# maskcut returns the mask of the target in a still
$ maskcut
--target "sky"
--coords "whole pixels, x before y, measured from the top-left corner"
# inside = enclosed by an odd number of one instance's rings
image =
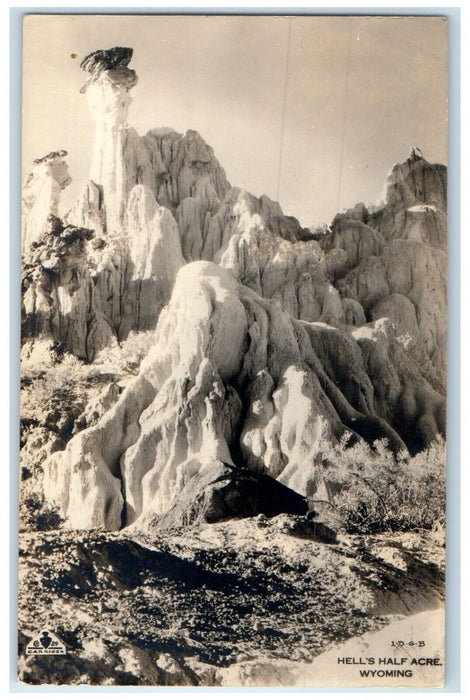
[[[33,160],[53,150],[65,149],[73,182],[63,193],[64,212],[73,204],[91,164],[93,129],[85,97],[79,91],[88,75],[79,68],[82,57],[95,50],[121,46],[131,46],[135,51],[130,65],[138,74],[139,82],[133,90],[128,122],[141,134],[154,127],[172,127],[181,133],[194,128],[211,145],[231,184],[279,201],[285,213],[297,217],[305,227],[320,221],[330,222],[336,213],[359,202],[379,202],[386,176],[393,164],[407,158],[411,146],[418,146],[429,161],[447,164],[447,29],[445,20],[437,17],[328,17],[37,15],[25,18],[23,58],[23,175],[29,172]]]

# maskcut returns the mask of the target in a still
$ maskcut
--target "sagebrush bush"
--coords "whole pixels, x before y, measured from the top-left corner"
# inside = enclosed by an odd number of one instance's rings
[[[387,449],[386,441],[377,441],[372,448],[361,440],[348,450],[343,443],[332,449],[327,456],[327,466],[322,474],[329,487],[332,504],[335,508],[344,529],[351,533],[367,533],[389,531],[403,531],[415,529],[429,529],[445,523],[446,490],[446,451],[444,438],[438,437],[428,449],[412,457],[402,454],[396,457]]]
[[[39,340],[26,342],[22,348],[21,369],[21,421],[23,446],[30,428],[45,427],[67,442],[78,428],[77,421],[90,400],[94,399],[112,382],[118,382],[131,375],[137,374],[141,361],[146,355],[153,341],[154,332],[144,333],[131,333],[128,338],[119,345],[103,350],[93,364],[89,364],[62,350],[54,343]]]
[[[32,491],[32,486],[28,483],[26,487],[24,483],[20,491],[19,512],[19,531],[42,531],[59,529],[62,526],[64,519],[58,507],[45,502],[43,494],[38,488],[35,482],[34,487],[38,491]]]

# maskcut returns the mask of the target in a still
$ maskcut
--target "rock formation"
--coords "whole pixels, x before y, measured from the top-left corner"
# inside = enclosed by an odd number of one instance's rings
[[[141,138],[126,122],[131,90],[138,79],[128,66],[133,50],[119,47],[87,55],[81,67],[91,74],[84,88],[95,124],[95,142],[90,177],[64,222],[57,219],[59,192],[68,181],[61,151],[40,160],[26,184],[24,337],[50,337],[81,358],[92,361],[101,349],[124,340],[130,332],[155,329],[154,345],[136,377],[96,423],[79,432],[62,452],[53,453],[45,465],[45,491],[73,527],[104,527],[111,530],[137,523],[141,526],[167,516],[192,519],[181,493],[203,503],[219,498],[218,479],[227,480],[228,501],[240,503],[247,482],[237,470],[250,470],[306,497],[331,486],[322,478],[323,452],[350,433],[350,444],[361,437],[370,443],[383,438],[394,452],[420,450],[445,431],[446,215],[445,168],[429,164],[416,150],[405,163],[394,166],[387,180],[384,204],[370,210],[362,204],[336,216],[328,233],[316,236],[264,195],[259,198],[230,185],[212,150],[194,130],[182,135],[170,129],[153,129]],[[259,477],[258,482],[274,494],[276,487]]]
[[[279,205],[265,196],[259,199],[231,187],[212,150],[194,130],[182,135],[171,129],[153,129],[142,138],[126,124],[131,89],[137,82],[136,73],[127,67],[132,57],[132,49],[119,48],[95,52],[83,59],[81,66],[91,74],[82,90],[87,97],[95,128],[95,137],[91,170],[76,203],[65,217],[64,224],[94,231],[95,235],[81,266],[75,268],[74,276],[81,282],[74,292],[73,306],[76,311],[75,340],[57,330],[67,324],[68,306],[48,300],[49,314],[59,319],[54,325],[37,322],[36,317],[44,312],[33,303],[40,297],[33,295],[24,312],[27,318],[24,330],[35,329],[42,334],[49,333],[55,342],[64,342],[70,351],[90,361],[108,343],[125,339],[131,330],[144,330],[155,327],[161,309],[169,300],[176,273],[185,261],[220,258],[221,264],[234,270],[233,249],[222,254],[233,236],[238,239],[252,230],[250,216],[256,213],[262,230],[262,260],[250,263],[270,266],[268,258],[276,256],[276,248],[285,241],[287,250],[294,251],[293,244],[312,236],[292,217],[285,217]],[[60,190],[70,182],[63,158],[66,152],[60,151],[39,160],[25,186],[25,258],[29,256],[30,244],[46,232],[48,215],[58,215]],[[275,259],[273,275],[263,274],[267,284],[253,287],[264,294],[280,299],[293,314],[310,320],[331,320],[342,313],[338,295],[321,273],[317,282],[319,303],[309,288],[307,272],[296,282],[297,270],[290,270],[284,283],[284,271]],[[310,241],[299,251],[304,274],[310,260],[319,274],[317,247]],[[294,260],[297,256],[296,251],[283,254]],[[281,278],[286,289],[276,288]],[[64,289],[65,297],[70,298],[70,289]],[[249,276],[242,273],[241,279],[249,281]]]
[[[335,325],[344,322],[344,312],[340,296],[326,275],[324,255],[318,243],[313,240],[302,240],[302,233],[284,217],[280,207],[264,196],[258,199],[244,191],[232,189],[226,196],[225,201],[228,212],[224,212],[223,219],[217,214],[219,234],[211,239],[216,242],[212,246],[214,260],[229,271],[244,284],[265,297],[278,301],[293,317],[309,321],[320,321]]]
[[[349,649],[390,641],[389,616],[400,616],[400,629],[436,629],[440,638],[445,587],[446,172],[443,166],[427,163],[418,148],[390,171],[380,206],[357,205],[336,215],[331,224],[305,229],[270,199],[230,185],[212,149],[195,130],[180,134],[169,128],[152,129],[142,137],[126,123],[131,90],[137,83],[130,48],[117,47],[88,54],[80,65],[89,76],[83,88],[95,124],[92,168],[71,210],[62,216],[59,194],[71,182],[62,149],[36,160],[24,186],[23,211],[21,399],[18,605],[18,678],[27,684],[255,686],[316,684],[325,658],[335,661]],[[66,647],[67,655],[37,654],[39,641],[56,637]],[[441,641],[426,640],[427,655],[442,658]]]
[[[57,216],[58,212],[61,191],[72,181],[68,171],[68,167],[63,158],[68,154],[63,149],[34,160],[33,168],[26,181],[23,189],[22,206],[22,246],[24,251],[28,251],[32,244],[38,240],[47,227],[48,218],[50,214]]]
[[[438,430],[444,430],[443,400],[422,377],[403,347],[379,325],[359,330],[357,338],[325,325],[295,321],[279,304],[267,301],[235,280],[229,273],[213,263],[195,262],[180,269],[169,306],[161,313],[155,335],[155,344],[135,380],[97,424],[73,438],[64,452],[55,453],[45,466],[47,496],[60,505],[71,526],[115,529],[139,519],[140,525],[166,511],[193,477],[226,464],[267,474],[299,493],[314,496],[320,484],[322,453],[330,443],[338,441],[346,431],[371,441],[385,437],[394,450],[404,450],[404,440],[415,439],[426,445]]]
[[[119,232],[122,224],[127,200],[125,162],[123,156],[123,148],[128,109],[131,101],[130,92],[137,82],[136,72],[126,67],[132,56],[132,49],[118,48],[107,51],[93,52],[82,61],[81,68],[90,73],[91,77],[82,89],[86,94],[91,114],[95,127],[95,140],[90,175],[90,180],[101,188],[103,199],[106,203],[105,214],[107,232]]]
[[[285,513],[297,515],[306,515],[308,508],[307,500],[268,475],[241,468],[236,468],[230,465],[216,464],[197,473],[189,479],[168,510],[161,516],[156,516],[149,523],[151,529],[167,529],[206,522],[211,523],[237,518],[253,517],[261,514],[269,518]]]
[[[23,292],[22,317],[22,332],[23,338],[39,336],[49,337],[59,343],[63,343],[73,353],[79,357],[87,358],[90,354],[90,343],[95,348],[103,348],[112,340],[113,332],[106,318],[96,308],[94,287],[90,273],[87,268],[87,241],[93,238],[93,232],[87,229],[71,226],[64,226],[60,219],[50,215],[40,237],[33,243],[24,259],[22,281]]]
[[[362,204],[335,217],[331,234],[325,236],[320,242],[336,287],[343,299],[353,299],[361,317],[360,306],[366,320],[373,321],[385,316],[393,322],[398,333],[409,340],[410,348],[424,354],[433,367],[431,372],[436,388],[442,391],[445,384],[446,360],[446,277],[447,273],[446,242],[447,221],[446,210],[446,171],[443,166],[430,164],[413,150],[408,160],[393,167],[387,179],[385,190],[385,203],[371,212]]]

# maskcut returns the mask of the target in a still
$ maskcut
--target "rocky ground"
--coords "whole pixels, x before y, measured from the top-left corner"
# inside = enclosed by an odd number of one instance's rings
[[[303,517],[282,515],[267,520],[264,516],[151,534],[128,531],[112,534],[101,531],[50,531],[20,535],[19,679],[27,684],[112,685],[233,685],[231,669],[251,668],[246,685],[292,684],[286,668],[307,665],[322,652],[353,637],[385,627],[393,614],[409,615],[442,605],[444,585],[444,548],[430,532],[360,537],[340,536],[335,544],[322,543],[299,527]],[[25,645],[45,628],[58,635],[67,647],[67,656],[26,656]]]

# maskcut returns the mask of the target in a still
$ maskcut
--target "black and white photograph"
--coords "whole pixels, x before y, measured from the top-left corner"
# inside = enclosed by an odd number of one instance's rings
[[[23,21],[21,245],[21,377],[18,550],[18,681],[28,686],[189,686],[247,688],[439,688],[445,685],[446,475],[446,445],[447,307],[448,21],[442,16],[29,14]]]

